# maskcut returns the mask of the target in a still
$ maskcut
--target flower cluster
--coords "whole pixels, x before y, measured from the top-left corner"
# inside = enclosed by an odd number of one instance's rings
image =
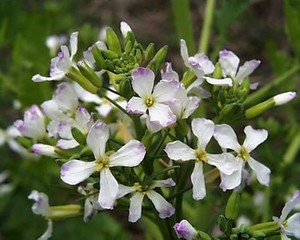
[[[88,221],[99,212],[118,208],[124,205],[129,208],[129,222],[137,222],[142,216],[142,211],[151,215],[153,208],[161,219],[171,218],[182,201],[183,194],[191,188],[193,199],[202,200],[207,194],[208,174],[214,172],[213,181],[220,177],[220,188],[224,191],[229,190],[242,191],[250,182],[247,164],[260,184],[268,186],[271,172],[268,167],[254,159],[250,154],[256,147],[267,139],[268,133],[266,129],[255,129],[248,125],[244,130],[246,136],[242,145],[238,141],[238,137],[229,123],[252,117],[258,112],[262,113],[270,108],[291,101],[297,94],[289,92],[269,99],[263,107],[251,106],[247,109],[243,108],[243,103],[253,88],[249,81],[249,76],[260,64],[259,60],[248,61],[239,67],[239,58],[229,50],[220,50],[218,62],[214,64],[202,52],[189,57],[185,40],[181,40],[181,54],[184,64],[188,69],[182,78],[173,70],[171,62],[165,63],[167,47],[163,47],[155,53],[152,43],[144,49],[137,41],[131,29],[126,23],[121,22],[122,42],[111,28],[106,28],[106,42],[98,41],[85,51],[82,58],[76,62],[78,49],[78,32],[72,33],[70,39],[70,49],[65,45],[61,46],[59,54],[51,60],[49,78],[38,74],[31,79],[36,82],[49,81],[60,81],[51,99],[44,102],[39,106],[33,105],[25,111],[23,119],[15,121],[14,126],[15,135],[7,137],[8,144],[15,140],[27,154],[42,155],[59,159],[60,177],[63,182],[70,185],[78,185],[78,192],[84,196],[84,221]],[[33,212],[48,218],[48,229],[41,239],[50,238],[52,230],[52,220],[64,216],[68,217],[80,214],[78,206],[66,205],[66,208],[49,207],[47,195],[33,191],[28,197],[36,201],[33,207]],[[185,220],[174,227],[178,237],[193,239],[200,234],[202,238],[208,234],[198,232]],[[286,214],[279,219],[274,219],[286,234],[291,234],[285,222]],[[201,113],[202,101],[210,106],[207,119]],[[182,178],[190,175],[191,184]],[[176,216],[177,220],[183,216]]]

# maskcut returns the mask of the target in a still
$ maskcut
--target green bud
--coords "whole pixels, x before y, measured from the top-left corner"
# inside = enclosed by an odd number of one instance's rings
[[[125,45],[125,53],[128,54],[130,53],[133,47],[133,43],[131,41],[127,41]]]
[[[252,107],[247,109],[245,112],[245,117],[248,119],[254,118],[254,117],[258,116],[263,113],[275,106],[275,102],[274,102],[273,98],[271,98],[267,100]]]
[[[154,43],[150,43],[147,47],[144,54],[145,55],[145,59],[146,61],[150,61],[153,57],[154,55],[154,50],[155,46]]]
[[[77,142],[81,145],[85,145],[86,143],[86,136],[78,129],[74,127],[73,126],[71,130],[72,134],[72,135]]]
[[[110,50],[104,50],[106,49],[102,50],[101,51],[101,52],[104,58],[107,59],[111,60],[118,59],[119,57],[119,55],[114,52]]]
[[[128,31],[130,32],[127,32],[127,34],[125,38],[125,47],[127,43],[127,42],[131,42],[133,46],[136,41],[134,34],[132,31]]]
[[[266,234],[264,232],[260,231],[252,231],[251,233],[252,237],[256,238],[254,239],[258,238],[262,238],[266,236]]]
[[[192,70],[189,69],[184,73],[183,78],[181,81],[181,83],[186,87],[184,88],[188,88],[188,86],[190,86],[196,79],[196,77]]]
[[[137,49],[136,52],[135,56],[136,60],[139,64],[142,64],[143,60],[143,52],[139,49]]]
[[[26,137],[20,136],[19,135],[16,139],[20,144],[26,148],[30,148],[32,146],[32,142],[31,139],[30,139]]]
[[[113,30],[112,28],[108,27],[106,30],[106,40],[109,50],[110,50],[114,52],[118,55],[120,56],[122,54],[122,50],[120,42],[116,34]]]
[[[219,227],[222,232],[226,232],[228,227],[228,225],[226,217],[224,215],[220,215],[218,218],[218,223]]]
[[[85,76],[83,76],[79,70],[74,68],[75,67],[71,67],[69,71],[66,75],[69,79],[74,81],[78,83],[83,88],[91,93],[95,94],[97,92],[98,88],[91,83]]]
[[[49,212],[46,216],[47,219],[57,220],[62,219],[79,216],[80,215],[82,214],[81,209],[81,205],[75,204],[69,204],[71,205],[55,206],[50,206]]]
[[[133,95],[133,93],[130,81],[129,80],[125,78],[126,79],[121,80],[119,84],[119,91],[120,95],[127,99],[127,100],[131,98]]]
[[[96,64],[97,65],[102,69],[106,69],[105,60],[102,55],[99,49],[95,46],[93,46],[92,49],[92,53],[95,60]]]
[[[164,46],[156,53],[154,57],[150,62],[147,67],[155,72],[156,72],[161,69],[163,64],[164,64],[168,49],[168,46]]]
[[[77,65],[82,75],[87,79],[95,86],[98,88],[101,88],[102,82],[100,78],[97,75],[93,69],[88,66],[84,61],[81,62],[77,64]]]
[[[207,233],[200,231],[198,231],[198,235],[196,236],[200,235],[200,238],[195,237],[197,238],[194,239],[208,240],[211,240],[212,239]]]
[[[113,63],[114,62],[108,59],[106,59],[105,62],[105,64],[107,68],[109,71],[113,71],[114,72],[115,71],[115,67]]]
[[[147,130],[143,137],[141,141],[146,148],[147,150],[150,146],[152,141],[153,133]]]
[[[243,104],[233,103],[231,104],[224,105],[219,114],[220,116],[220,117],[226,121],[234,121],[238,119],[242,118],[243,114],[244,114],[243,109]]]
[[[108,75],[113,84],[115,88],[117,88],[116,84],[118,84],[125,78],[127,77],[123,74],[117,74],[110,72],[108,72]]]
[[[219,62],[218,61],[215,65],[215,69],[213,73],[213,76],[212,77],[216,79],[221,79],[222,77],[222,70],[221,66]]]
[[[226,218],[231,220],[235,220],[237,219],[240,205],[240,193],[236,191],[233,191],[227,202],[226,208],[225,210],[225,214]]]

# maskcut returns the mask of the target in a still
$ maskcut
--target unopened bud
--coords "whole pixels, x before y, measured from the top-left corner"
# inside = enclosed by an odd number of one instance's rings
[[[123,20],[120,24],[120,29],[122,34],[125,39],[126,37],[128,33],[128,32],[132,32],[132,30],[128,24],[125,22]]]
[[[108,27],[106,30],[107,43],[109,50],[113,51],[114,52],[119,55],[123,54],[122,53],[122,50],[119,39],[118,38],[116,34],[113,30],[112,28]]]
[[[54,220],[62,219],[66,218],[75,217],[81,215],[81,205],[75,204],[68,204],[70,205],[54,206],[50,206],[48,214],[47,213],[46,218]]]
[[[179,238],[183,238],[187,240],[191,240],[195,239],[198,233],[196,229],[186,220],[182,220],[181,222],[175,224],[173,227],[178,237]]]
[[[296,96],[297,95],[296,92],[290,92],[292,91],[288,92],[287,92],[279,94],[273,97],[274,103],[275,101],[275,106],[279,106],[287,103],[294,99]]]
[[[147,47],[145,51],[145,60],[148,61],[153,58],[154,54],[154,43],[150,43]]]
[[[80,71],[85,78],[89,80],[92,84],[98,88],[100,88],[102,84],[101,80],[97,75],[94,70],[90,67],[83,61],[82,61],[77,64],[77,65]]]
[[[237,219],[240,205],[240,193],[236,191],[233,191],[227,202],[226,208],[225,210],[225,214],[226,218],[231,220],[235,220]]]
[[[37,154],[50,157],[55,158],[57,158],[59,156],[56,152],[56,148],[53,146],[45,144],[34,144],[31,149],[33,150],[31,151]]]
[[[147,68],[149,68],[155,72],[156,72],[160,69],[161,69],[163,64],[164,64],[168,49],[168,46],[164,46],[156,53],[154,57],[148,65]]]

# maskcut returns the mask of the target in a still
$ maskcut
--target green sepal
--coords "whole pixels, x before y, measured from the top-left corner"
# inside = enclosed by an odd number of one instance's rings
[[[226,232],[228,227],[228,225],[226,217],[223,215],[219,215],[218,219],[218,223],[219,227],[222,232]]]
[[[144,56],[146,61],[150,61],[154,56],[154,53],[155,47],[154,43],[150,43],[147,47],[145,51],[144,52]]]
[[[119,84],[119,91],[120,95],[127,99],[127,100],[131,98],[133,96],[133,92],[131,84],[130,79],[126,78],[124,79],[122,79]]]
[[[106,29],[106,40],[109,50],[110,50],[116,53],[116,54],[120,56],[122,54],[122,50],[120,42],[116,34],[113,30],[112,28],[108,27]]]
[[[72,127],[71,130],[72,135],[77,142],[81,145],[85,145],[86,143],[86,136],[78,129],[74,127]]]

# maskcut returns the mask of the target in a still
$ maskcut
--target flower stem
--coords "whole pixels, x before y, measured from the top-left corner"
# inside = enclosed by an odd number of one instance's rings
[[[201,34],[201,36],[199,44],[199,52],[205,53],[206,54],[208,50],[209,41],[210,39],[211,29],[213,18],[214,9],[215,5],[215,0],[207,0],[205,11],[205,15],[204,22]]]

